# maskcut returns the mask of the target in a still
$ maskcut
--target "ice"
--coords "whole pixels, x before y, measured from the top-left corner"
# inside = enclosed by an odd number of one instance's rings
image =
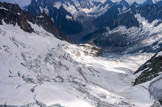
[[[151,53],[143,53],[119,56],[115,56],[106,58],[100,57],[95,57],[88,51],[86,47],[80,46],[62,41],[56,38],[51,34],[47,32],[42,28],[34,24],[30,23],[34,29],[36,33],[27,33],[22,30],[17,26],[8,25],[4,23],[4,25],[0,25],[0,83],[0,92],[0,105],[16,105],[20,106],[25,105],[34,105],[34,107],[40,105],[50,106],[81,107],[91,107],[108,106],[127,107],[131,106],[140,107],[148,107],[154,103],[154,99],[150,98],[149,92],[144,88],[145,84],[133,87],[132,84],[137,76],[132,74],[137,70],[139,66],[149,59],[153,54]]]

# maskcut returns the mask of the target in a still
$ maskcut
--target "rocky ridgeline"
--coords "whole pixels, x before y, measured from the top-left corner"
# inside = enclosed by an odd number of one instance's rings
[[[140,73],[141,73],[136,79],[134,85],[137,85],[151,80],[160,75],[162,71],[162,55],[159,54],[162,52],[162,51],[160,51],[156,54],[149,60],[138,69],[135,73],[135,74]]]
[[[21,9],[18,5],[14,4],[7,3],[3,2],[4,3],[0,2],[0,22],[1,26],[5,21],[5,23],[15,25],[13,26],[17,25],[21,27],[21,29],[25,31],[30,33],[33,32],[34,32],[34,30],[31,26],[29,22],[34,23],[32,24],[36,24],[40,26],[46,30],[47,31],[51,33],[56,37],[62,40],[65,40],[70,42],[70,41],[67,36],[60,32],[54,24],[50,17],[44,12],[36,16],[31,15],[29,12],[25,12],[22,10]]]
[[[12,24],[14,25],[18,24],[21,28],[22,29],[27,32],[31,32],[35,31],[33,29],[27,21],[25,17],[23,12],[18,5],[11,4],[7,3],[4,3],[0,2],[0,24],[3,24],[3,21],[8,24]]]

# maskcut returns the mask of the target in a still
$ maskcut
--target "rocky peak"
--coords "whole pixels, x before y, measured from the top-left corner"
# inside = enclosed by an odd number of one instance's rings
[[[121,0],[120,3],[120,4],[124,6],[129,7],[128,1],[127,3],[125,0]]]
[[[138,6],[140,5],[136,2],[135,2],[130,6],[134,8],[140,7]]]
[[[17,13],[22,13],[22,11],[20,7],[16,4],[14,4],[3,2],[4,3],[0,2],[0,7],[8,10],[11,12],[16,14]]]
[[[24,31],[28,32],[32,32],[34,31],[30,25],[27,21],[25,17],[23,12],[18,5],[16,5],[8,3],[4,3],[0,2],[0,24],[3,24],[3,21],[8,24],[13,24],[15,26],[17,23]]]

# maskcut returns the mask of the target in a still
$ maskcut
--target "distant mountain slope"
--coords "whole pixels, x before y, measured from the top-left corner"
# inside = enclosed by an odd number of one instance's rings
[[[129,7],[129,4],[124,0],[120,1],[122,2],[115,3],[102,15],[93,20],[94,25],[98,28],[109,26],[112,27],[110,26],[112,22],[113,24],[113,20],[117,19],[118,15],[119,14],[120,14],[124,11]]]
[[[68,35],[76,35],[83,32],[87,32],[90,28],[86,26],[87,22],[89,25],[92,19],[101,15],[114,3],[110,1],[112,0],[100,0],[102,1],[96,0],[57,0],[37,0],[39,1],[32,0],[30,5],[26,7],[26,9],[25,10],[35,15],[36,15],[43,11],[44,10],[54,21],[54,22],[59,29],[61,31]]]
[[[155,6],[155,8],[152,6],[149,7],[148,5],[156,5],[160,6],[161,1],[156,1],[148,0],[143,3],[137,4],[140,2],[135,2],[131,4],[126,0],[122,0],[117,2],[109,0],[100,0],[102,1],[96,0],[49,0],[32,0],[30,5],[25,8],[25,10],[35,15],[36,15],[43,11],[43,10],[51,17],[58,29],[66,34],[72,39],[78,43],[81,43],[80,39],[84,36],[94,32],[98,30],[103,29],[103,27],[109,27],[110,29],[111,30],[120,26],[124,26],[127,28],[134,27],[138,27],[141,25],[140,24],[134,15],[139,13],[139,14],[150,22],[151,22],[156,19],[161,19],[161,15],[158,15],[158,10],[159,12],[160,7]],[[130,10],[132,12],[126,12]],[[149,16],[146,15],[149,14]]]
[[[117,15],[116,16],[114,19],[109,22],[109,20],[106,21],[109,23],[104,23],[106,28],[102,28],[106,30],[104,30],[100,29],[82,38],[82,42],[89,42],[93,41],[96,45],[101,47],[115,52],[126,51],[133,52],[142,50],[144,52],[158,51],[161,45],[160,40],[161,42],[161,36],[160,36],[162,32],[161,28],[162,28],[161,24],[162,20],[162,7],[157,5],[145,5],[147,6],[140,7],[136,7],[132,6],[126,10],[122,13]],[[154,40],[150,43],[146,43],[150,45],[144,45],[144,40],[145,42],[150,39],[148,38],[159,38],[158,40],[156,39],[152,39]],[[101,20],[107,20],[105,19],[107,18],[103,19]],[[102,24],[102,21],[98,22],[100,23],[101,22]],[[156,46],[156,50],[155,48]]]

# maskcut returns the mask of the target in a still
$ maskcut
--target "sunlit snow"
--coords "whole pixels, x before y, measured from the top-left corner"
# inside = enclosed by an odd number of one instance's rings
[[[135,78],[137,77],[132,74],[138,69],[138,67],[142,64],[152,56],[152,54],[136,54],[120,56],[115,56],[110,58],[94,57],[87,53],[86,52],[86,47],[79,46],[67,43],[67,42],[58,40],[51,34],[36,25],[31,24],[34,29],[35,29],[35,33],[27,33],[22,30],[17,26],[7,25],[0,25],[0,82],[0,87],[4,87],[0,89],[0,104],[11,105],[20,105],[33,104],[37,103],[48,106],[53,105],[59,105],[69,107],[95,107],[98,105],[102,105],[123,107],[128,107],[133,105],[136,107],[149,107],[153,104],[154,100],[150,96],[147,90],[141,85],[132,87]]]

